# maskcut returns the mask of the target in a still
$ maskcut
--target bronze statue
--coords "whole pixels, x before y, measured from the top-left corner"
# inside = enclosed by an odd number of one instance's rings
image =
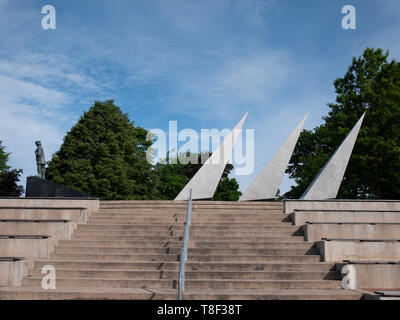
[[[45,165],[46,164],[44,155],[44,151],[40,141],[36,141],[35,143],[37,147],[37,148],[35,151],[37,167],[38,178],[45,179],[45,174],[46,170]]]

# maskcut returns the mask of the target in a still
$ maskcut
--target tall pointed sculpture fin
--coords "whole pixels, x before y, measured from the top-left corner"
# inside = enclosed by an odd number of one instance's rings
[[[213,196],[220,180],[226,165],[232,153],[232,151],[238,136],[247,117],[248,113],[247,112],[235,127],[217,148],[203,165],[178,195],[174,200],[187,200],[189,197],[190,189],[192,189],[192,199],[211,199]]]
[[[298,140],[301,131],[308,116],[308,112],[290,135],[283,145],[279,149],[268,163],[261,171],[240,198],[239,201],[244,201],[265,200],[274,198],[278,190],[284,175],[286,169]]]
[[[365,115],[365,112],[344,140],[310,185],[300,199],[303,200],[317,200],[334,199],[337,195],[345,172],[349,161],[361,126]]]

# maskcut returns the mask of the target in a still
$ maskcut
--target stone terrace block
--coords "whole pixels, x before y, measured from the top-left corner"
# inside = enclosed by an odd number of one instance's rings
[[[291,216],[293,224],[297,226],[303,225],[307,222],[359,222],[382,223],[400,223],[400,211],[380,211],[374,210],[370,211],[366,210],[342,210],[344,211],[336,210],[296,210]]]
[[[0,287],[4,286],[5,287],[18,287],[22,285],[22,279],[29,275],[29,269],[34,267],[34,262],[31,260],[26,260],[19,258],[14,258],[0,257]]]
[[[400,223],[381,223],[377,224],[373,223],[318,223],[308,223],[303,227],[305,240],[310,242],[322,240],[324,238],[363,239],[398,239],[400,236]]]
[[[400,201],[396,200],[286,200],[284,203],[284,213],[291,213],[297,210],[354,210],[359,211],[366,210],[373,211],[371,210],[384,211],[400,211]]]
[[[375,288],[396,289],[400,288],[400,264],[397,262],[375,261],[359,261],[345,263],[341,263],[337,265],[338,270],[342,270],[343,266],[350,266],[349,270],[352,270],[348,276],[352,285],[351,289],[371,289]]]
[[[49,208],[86,208],[90,214],[99,210],[99,199],[95,198],[0,198],[0,207],[23,207],[30,208],[34,207]]]
[[[0,220],[2,219],[6,220],[9,219],[32,220],[69,220],[74,223],[83,224],[87,222],[89,218],[89,211],[85,208],[68,208],[30,207],[0,207]]]
[[[52,240],[66,239],[70,239],[73,233],[77,226],[78,225],[67,220],[0,220],[0,235],[24,235],[28,234],[33,235],[50,235]]]
[[[377,240],[370,239],[366,240],[338,239],[326,239],[328,240],[318,241],[316,244],[322,257],[323,261],[336,262],[342,262],[346,260],[400,260],[400,240],[385,240],[375,239]]]
[[[52,243],[48,236],[44,236],[24,235],[26,236],[17,235],[13,236],[9,235],[0,235],[0,256],[5,257],[13,257],[11,256],[23,257],[27,259],[48,259],[52,250]]]

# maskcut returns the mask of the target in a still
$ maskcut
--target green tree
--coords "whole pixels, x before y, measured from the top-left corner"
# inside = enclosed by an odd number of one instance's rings
[[[22,169],[16,170],[18,169],[14,169],[12,170],[7,170],[1,173],[0,174],[0,197],[20,197],[24,192],[24,187],[17,184],[20,180],[20,176],[23,172]]]
[[[216,191],[212,200],[217,201],[238,201],[242,193],[237,189],[239,189],[239,185],[236,179],[234,178],[229,178],[228,175],[230,171],[225,169],[224,173],[217,187]],[[228,164],[227,166],[232,166],[232,170],[233,169],[232,165]]]
[[[10,168],[7,164],[9,157],[9,152],[8,154],[5,150],[5,146],[2,145],[2,141],[0,139],[0,174],[9,169]]]
[[[313,130],[304,130],[301,134],[299,140],[287,171],[297,184],[284,196],[287,198],[299,198],[310,183],[346,136],[362,114],[366,111],[366,115],[342,183],[338,196],[340,198],[365,198],[400,199],[400,129],[399,125],[400,121],[400,63],[395,60],[388,61],[388,53],[383,53],[382,49],[367,48],[361,57],[353,58],[352,63],[343,78],[336,79],[334,83],[337,95],[336,103],[328,104],[330,111],[323,124]]]
[[[127,114],[123,114],[119,107],[115,105],[113,100],[102,102],[96,102],[80,119],[65,136],[64,141],[59,150],[53,156],[48,165],[46,178],[55,182],[107,200],[122,199],[150,199],[154,198],[153,180],[154,176],[152,165],[146,160],[146,152],[153,141],[146,141],[147,130],[135,126],[129,119]]]
[[[16,184],[20,181],[19,177],[22,173],[22,169],[16,170],[10,170],[11,167],[7,165],[9,158],[10,153],[5,152],[5,146],[2,145],[2,141],[0,139],[0,196],[7,197],[18,197],[22,195],[24,191],[23,187]]]
[[[157,177],[157,182],[156,186],[158,198],[162,200],[173,200],[201,167],[202,165],[201,158],[207,158],[211,154],[206,155],[202,154],[191,154],[187,153],[186,157],[197,158],[197,163],[192,163],[184,164],[180,162],[178,157],[176,164],[170,162],[168,156],[165,161],[157,163],[155,167],[155,173]],[[242,193],[238,190],[239,186],[235,178],[229,178],[229,174],[233,169],[233,164],[227,164],[216,190],[213,200],[226,201],[237,201]]]

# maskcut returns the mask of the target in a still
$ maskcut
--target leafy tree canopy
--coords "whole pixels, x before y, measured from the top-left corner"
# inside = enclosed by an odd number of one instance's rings
[[[287,171],[296,183],[285,195],[286,198],[299,198],[323,166],[353,127],[362,114],[366,111],[366,115],[342,183],[339,193],[337,198],[363,198],[400,199],[400,63],[395,60],[388,61],[388,53],[383,53],[382,49],[367,48],[361,57],[353,58],[352,63],[343,78],[336,79],[334,83],[337,95],[336,103],[327,104],[330,109],[328,116],[323,118],[324,123],[312,130],[303,130],[300,137]]]
[[[208,158],[210,154],[205,155],[203,154],[191,154],[187,153],[185,158],[198,159],[197,163],[190,163],[184,164],[177,159],[176,163],[171,163],[168,158],[164,161],[157,163],[154,170],[157,177],[157,188],[158,198],[164,200],[173,200],[201,167],[202,166],[201,159]],[[216,190],[213,200],[226,201],[237,201],[242,193],[238,190],[239,186],[235,178],[229,178],[229,174],[233,169],[233,164],[227,164]]]
[[[0,139],[0,174],[9,169],[10,168],[7,164],[9,157],[9,152],[8,154],[5,150],[5,146],[2,145],[2,141]]]
[[[9,170],[11,167],[7,165],[9,158],[10,153],[5,152],[5,146],[2,145],[2,141],[0,139],[0,197],[20,197],[23,193],[25,189],[21,186],[16,185],[20,181],[19,177],[22,173],[22,170]]]
[[[150,199],[154,198],[153,180],[154,176],[152,165],[146,160],[146,152],[153,141],[146,141],[147,130],[135,126],[129,119],[127,114],[123,114],[119,107],[115,105],[113,100],[103,102],[96,102],[80,119],[66,135],[59,151],[54,154],[48,165],[46,179],[107,200],[122,199]]]
[[[21,169],[17,170],[18,169],[14,169],[12,170],[7,170],[1,173],[0,174],[0,197],[19,197],[24,193],[24,189],[23,186],[20,186],[16,184],[20,181],[20,176],[23,172]]]

